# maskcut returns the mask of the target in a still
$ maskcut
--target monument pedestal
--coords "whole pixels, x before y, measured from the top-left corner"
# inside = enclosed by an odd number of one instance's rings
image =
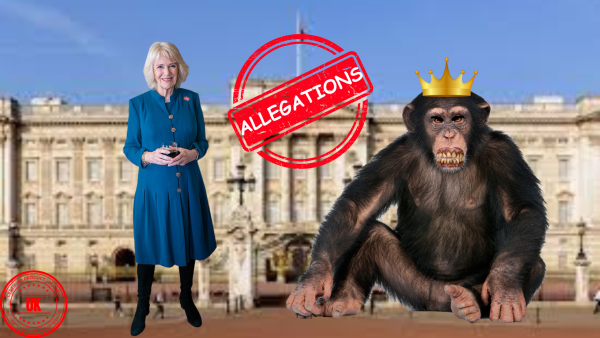
[[[255,231],[252,225],[250,212],[241,205],[232,215],[233,228],[229,230],[228,246],[229,254],[229,296],[230,308],[237,311],[252,309],[254,306],[254,295],[252,273],[252,238]]]
[[[196,261],[196,268],[198,276],[198,293],[197,306],[201,308],[207,308],[211,305],[210,294],[210,273],[209,258],[203,261]]]
[[[589,278],[588,267],[590,263],[584,255],[579,255],[575,262],[576,268],[576,278],[575,282],[576,290],[576,294],[575,301],[579,303],[586,303],[590,301],[589,296]]]
[[[18,275],[19,271],[18,270],[18,262],[12,258],[8,258],[6,262],[6,284],[8,284],[12,278],[13,278]],[[4,307],[8,309],[10,308],[10,299],[11,298],[7,297],[5,299],[5,304],[8,307]]]

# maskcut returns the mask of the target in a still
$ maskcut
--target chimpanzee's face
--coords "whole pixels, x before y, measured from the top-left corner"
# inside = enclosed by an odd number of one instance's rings
[[[447,171],[454,171],[458,170],[464,166],[467,153],[467,144],[466,140],[469,134],[471,123],[471,115],[468,109],[462,106],[443,106],[429,109],[425,115],[425,125],[433,145],[433,155],[435,156],[438,168]]]

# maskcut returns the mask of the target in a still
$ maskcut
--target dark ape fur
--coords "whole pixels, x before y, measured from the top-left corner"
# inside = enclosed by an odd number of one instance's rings
[[[366,302],[375,283],[381,285],[389,295],[413,310],[450,311],[450,298],[442,291],[445,284],[457,284],[471,290],[476,295],[484,317],[489,314],[489,306],[484,307],[480,298],[482,285],[493,272],[496,282],[507,288],[521,288],[528,304],[542,283],[546,268],[540,256],[548,225],[545,208],[538,180],[525,162],[521,153],[509,136],[486,125],[490,109],[481,107],[486,101],[472,92],[471,97],[443,98],[417,96],[411,103],[412,110],[405,110],[404,120],[409,130],[382,150],[358,172],[357,176],[345,189],[320,227],[313,248],[311,267],[301,279],[307,279],[333,270],[333,288],[332,299],[346,297]],[[463,168],[454,172],[444,172],[437,167],[431,139],[424,122],[425,113],[434,106],[449,109],[455,106],[465,106],[470,112],[469,133],[464,135],[467,146],[466,159]],[[397,205],[398,226],[393,230],[376,219],[393,205]]]

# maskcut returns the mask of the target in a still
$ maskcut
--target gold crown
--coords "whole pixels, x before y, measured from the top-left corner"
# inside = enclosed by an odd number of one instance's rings
[[[438,79],[433,75],[431,69],[429,72],[432,78],[431,83],[426,82],[419,76],[419,71],[415,71],[419,78],[423,89],[423,96],[443,97],[471,96],[471,87],[475,77],[479,73],[475,69],[473,78],[466,83],[462,83],[462,74],[464,74],[464,70],[461,71],[461,75],[457,79],[452,79],[449,72],[447,63],[449,59],[445,57],[446,64],[444,73],[441,79]]]

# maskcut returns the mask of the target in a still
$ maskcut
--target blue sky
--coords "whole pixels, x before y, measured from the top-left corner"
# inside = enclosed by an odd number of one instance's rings
[[[374,85],[371,101],[378,103],[396,102],[407,103],[421,91],[415,69],[425,75],[430,68],[439,78],[443,71],[445,56],[450,59],[449,68],[455,78],[463,68],[469,77],[478,70],[472,90],[492,102],[526,102],[536,95],[562,95],[568,103],[583,95],[600,95],[600,1],[368,1],[290,1],[64,1],[0,0],[0,64],[2,68],[0,95],[14,97],[25,102],[36,96],[58,95],[73,103],[127,103],[128,99],[148,90],[142,71],[148,48],[154,41],[168,41],[177,45],[190,68],[190,74],[183,87],[199,92],[203,103],[230,103],[229,85],[247,59],[260,46],[276,37],[295,33],[296,12],[300,11],[309,34],[319,35],[358,53]],[[295,74],[295,47],[286,47],[266,56],[252,73],[254,77],[292,78]],[[304,71],[330,60],[331,56],[315,47],[304,48]]]

